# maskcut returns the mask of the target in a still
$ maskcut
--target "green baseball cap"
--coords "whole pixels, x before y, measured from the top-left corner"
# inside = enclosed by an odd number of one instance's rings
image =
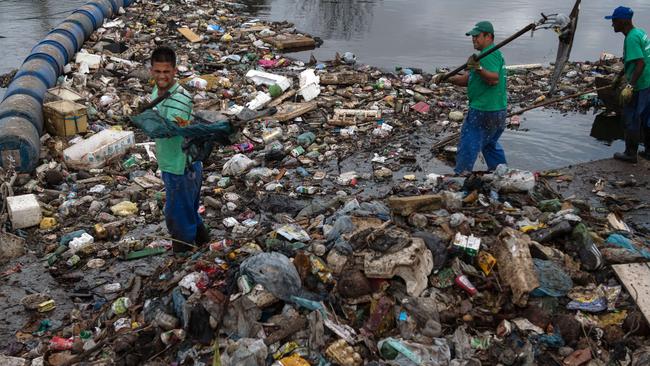
[[[492,24],[488,21],[483,21],[476,23],[476,24],[473,29],[466,33],[466,36],[474,36],[478,35],[483,32],[488,33],[494,34],[494,29]]]

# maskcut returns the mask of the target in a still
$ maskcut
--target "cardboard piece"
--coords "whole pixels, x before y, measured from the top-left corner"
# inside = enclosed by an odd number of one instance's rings
[[[201,41],[201,37],[188,28],[178,28],[178,30],[186,39],[192,43],[195,43]]]
[[[650,262],[646,262],[642,263],[633,263],[612,265],[612,268],[629,293],[636,303],[643,314],[647,322],[650,324]]]
[[[44,104],[43,109],[46,130],[50,133],[57,136],[70,136],[79,133],[83,133],[87,131],[88,124],[87,119],[87,109],[84,105],[67,100],[60,100]]]
[[[268,43],[280,50],[300,49],[313,48],[315,47],[315,39],[303,35],[295,34],[282,34],[275,36],[262,39],[267,43]]]
[[[277,107],[277,113],[271,117],[281,122],[291,120],[313,110],[317,108],[317,103],[312,101],[313,102],[301,103],[292,103],[288,102],[281,105]]]

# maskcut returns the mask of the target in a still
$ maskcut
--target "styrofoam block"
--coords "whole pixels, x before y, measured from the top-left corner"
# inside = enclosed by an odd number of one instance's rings
[[[34,194],[29,194],[25,195],[7,197],[7,203],[8,213],[14,229],[18,229],[30,227],[38,225],[42,219],[42,212],[39,204]]]
[[[131,131],[120,131],[108,129],[103,130],[87,139],[77,143],[64,150],[64,160],[68,166],[80,169],[98,168],[103,166],[107,160],[123,155],[129,148],[135,145],[134,133]]]

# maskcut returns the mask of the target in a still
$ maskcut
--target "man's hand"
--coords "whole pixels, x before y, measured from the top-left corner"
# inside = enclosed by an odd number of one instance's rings
[[[238,118],[230,118],[229,121],[231,127],[238,130],[241,129],[246,126],[247,122],[247,121],[236,119]]]
[[[620,104],[624,106],[628,104],[629,104],[632,99],[634,90],[633,86],[631,84],[627,84],[621,91],[619,96],[619,100]]]
[[[185,127],[189,125],[190,123],[190,121],[182,118],[183,117],[177,116],[175,116],[175,119],[177,123],[180,127]]]
[[[448,79],[444,79],[445,73],[440,73],[434,75],[431,80],[431,83],[436,84],[440,84],[448,81]]]
[[[475,57],[477,56],[473,54],[468,58],[467,63],[467,69],[477,71],[481,69],[481,66],[479,60]]]

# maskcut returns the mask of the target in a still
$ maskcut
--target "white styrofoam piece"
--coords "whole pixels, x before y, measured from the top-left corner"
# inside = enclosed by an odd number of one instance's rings
[[[121,131],[106,129],[65,149],[63,153],[66,164],[74,168],[82,169],[99,168],[103,166],[107,160],[123,155],[127,149],[135,145],[134,135],[132,131]]]
[[[267,93],[262,92],[258,92],[255,98],[249,102],[246,105],[249,109],[256,110],[264,106],[272,100],[272,97]]]
[[[305,86],[301,88],[298,92],[298,94],[302,96],[307,103],[317,97],[320,93],[320,86],[317,84],[312,83]]]
[[[249,70],[245,76],[250,79],[257,85],[263,84],[269,86],[276,84],[284,91],[289,88],[292,84],[292,80],[284,76],[261,71],[257,70]]]
[[[302,88],[310,84],[319,84],[320,80],[319,76],[315,75],[315,70],[313,69],[306,69],[299,74],[299,84],[301,88]]]
[[[93,54],[79,52],[79,53],[76,54],[75,62],[78,64],[86,63],[90,69],[95,69],[99,68],[100,65],[102,60],[102,56]]]
[[[7,205],[9,217],[12,223],[12,227],[15,229],[20,229],[38,225],[42,219],[42,211],[35,195],[32,194],[8,197],[7,198]]]

